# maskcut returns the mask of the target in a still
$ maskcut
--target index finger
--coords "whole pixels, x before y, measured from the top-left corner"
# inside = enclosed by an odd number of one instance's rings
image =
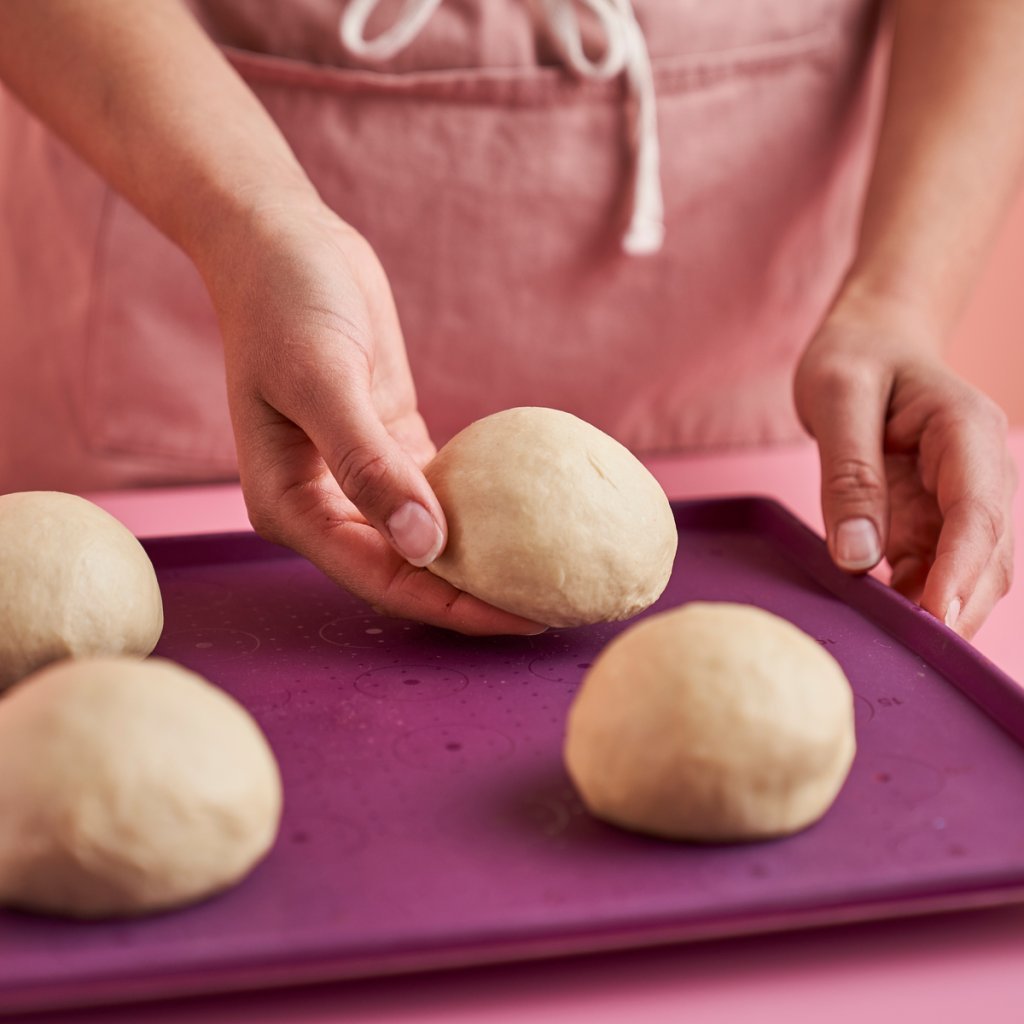
[[[535,635],[546,630],[546,626],[499,609],[457,588],[424,568],[418,568],[401,558],[374,527],[354,520],[333,518],[328,523],[322,514],[292,520],[281,534],[283,542],[313,563],[332,580],[387,615],[408,619],[474,636],[499,635]]]

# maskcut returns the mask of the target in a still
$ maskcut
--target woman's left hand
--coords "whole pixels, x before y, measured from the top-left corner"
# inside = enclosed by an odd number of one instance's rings
[[[891,568],[891,585],[965,637],[970,639],[1011,584],[1013,565],[1012,505],[1017,473],[1008,452],[1006,416],[994,402],[950,370],[939,356],[932,331],[907,310],[890,303],[845,303],[835,308],[806,349],[795,374],[794,393],[800,419],[819,445],[822,475],[822,505],[829,551],[838,566],[852,572],[869,571],[885,557]]]

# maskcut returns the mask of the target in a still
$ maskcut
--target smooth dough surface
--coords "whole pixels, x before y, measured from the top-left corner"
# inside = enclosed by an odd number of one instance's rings
[[[266,853],[274,841],[281,812],[281,783],[274,755],[255,722],[235,700],[200,677],[168,661],[103,658],[60,662],[20,682],[0,702],[0,902],[38,911],[84,917],[124,915],[164,909],[201,899],[238,881]]]
[[[603,650],[586,676],[569,713],[565,749],[566,766],[585,804],[594,815],[623,827],[672,838],[700,841],[731,841],[761,839],[793,833],[818,820],[833,803],[848,774],[855,752],[853,693],[840,665],[812,638],[782,618],[748,605],[697,602],[648,618],[625,631]]]
[[[664,590],[672,570],[678,536],[671,507],[659,483],[630,451],[600,430],[570,414],[554,409],[526,407],[506,410],[473,423],[449,441],[424,471],[446,514],[450,538],[444,551],[428,568],[457,587],[509,612],[555,627],[629,618],[653,603]]]
[[[163,627],[162,599],[153,567],[141,544],[123,524],[93,503],[77,496],[60,492],[17,492],[0,496],[0,672],[0,690],[49,663],[67,657],[102,655],[144,656],[153,650]]]

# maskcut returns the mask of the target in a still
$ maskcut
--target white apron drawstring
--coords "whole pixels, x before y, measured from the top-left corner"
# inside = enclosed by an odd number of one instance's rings
[[[345,49],[352,54],[368,60],[386,60],[394,56],[413,41],[441,4],[442,0],[405,0],[405,6],[391,27],[371,41],[365,38],[366,24],[379,4],[379,0],[352,0],[346,6],[340,21],[340,38]]]
[[[631,217],[622,240],[623,250],[632,256],[659,252],[664,239],[664,209],[660,175],[660,156],[654,81],[647,45],[630,0],[538,0],[552,38],[567,66],[582,78],[605,80],[624,74],[633,108],[628,142],[633,164],[633,199]],[[412,42],[440,5],[443,0],[408,0],[392,26],[370,41],[365,38],[366,25],[381,0],[350,0],[340,18],[340,38],[347,52],[364,60],[388,60]],[[596,16],[605,35],[605,51],[598,61],[591,60],[584,52],[576,3],[582,4]]]

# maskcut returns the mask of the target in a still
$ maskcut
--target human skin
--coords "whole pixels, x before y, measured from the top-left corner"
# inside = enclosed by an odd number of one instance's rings
[[[470,634],[537,633],[544,627],[485,604],[421,568],[441,550],[445,537],[444,514],[420,470],[435,450],[420,415],[388,281],[368,243],[324,205],[266,111],[178,0],[5,0],[0,6],[0,79],[193,260],[206,282],[219,318],[242,486],[251,520],[260,533],[305,555],[334,580],[383,611]]]
[[[1024,159],[1024,6],[1017,0],[901,0],[893,5],[893,49],[885,113],[855,257],[832,308],[802,357],[793,383],[797,410],[821,450],[823,514],[832,557],[854,571],[870,569],[885,556],[892,570],[892,585],[963,635],[972,636],[1011,583],[1013,562],[1012,505],[1017,473],[1006,449],[1006,417],[991,400],[945,366],[941,354],[999,225],[1016,192]]]
[[[193,260],[206,282],[220,322],[242,487],[256,530],[300,552],[342,585],[385,612],[471,633],[536,633],[541,627],[490,607],[419,568],[437,556],[447,536],[443,514],[421,471],[434,449],[419,413],[398,319],[384,271],[367,242],[322,203],[270,117],[177,0],[4,0],[0,7],[0,79]],[[1015,483],[1001,416],[992,404],[944,367],[940,349],[1014,189],[1024,150],[1024,70],[1014,58],[1024,45],[1024,11],[1017,0],[893,0],[896,17],[892,85],[856,261],[830,313],[801,360],[794,383],[798,412],[822,451],[824,517],[833,558],[851,572],[866,571],[887,554],[894,567],[893,585],[970,636],[1008,586],[1011,546],[1009,507]]]

